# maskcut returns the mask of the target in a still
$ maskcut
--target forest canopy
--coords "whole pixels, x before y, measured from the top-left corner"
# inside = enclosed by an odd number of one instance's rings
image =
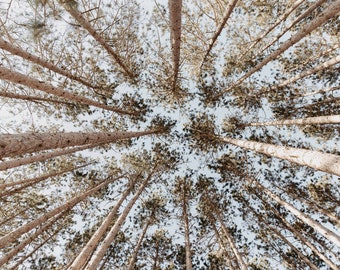
[[[275,269],[340,269],[340,86],[340,0],[44,0],[5,0],[0,3],[0,269],[169,269],[238,269],[242,270]]]

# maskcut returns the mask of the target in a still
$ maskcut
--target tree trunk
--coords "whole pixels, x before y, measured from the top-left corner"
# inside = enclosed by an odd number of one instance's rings
[[[91,255],[98,245],[102,237],[107,230],[117,213],[119,208],[130,192],[130,188],[127,188],[120,198],[119,200],[106,217],[100,226],[92,236],[90,240],[88,241],[86,245],[81,251],[73,262],[68,269],[76,270],[82,269],[83,267],[87,262],[90,258]]]
[[[35,154],[37,155],[21,158],[17,158],[12,160],[0,162],[0,171],[5,170],[16,167],[46,160],[55,157],[64,155],[69,154],[80,151],[96,147],[96,146],[100,146],[102,144],[90,144],[92,145],[87,145],[69,148],[49,152],[45,153]],[[1,145],[1,140],[0,143]]]
[[[330,269],[336,270],[340,269],[331,261],[321,252],[311,243],[297,230],[294,227],[294,226],[287,222],[274,207],[272,207],[263,199],[258,194],[254,192],[254,193],[262,202],[266,207],[267,209],[270,208],[270,210],[274,212],[276,216],[282,223],[285,227],[293,233],[296,238],[300,240],[303,244],[307,246],[321,259],[330,267]],[[245,201],[247,200],[242,200],[247,204],[249,203]]]
[[[289,119],[279,120],[264,122],[253,123],[245,124],[247,126],[265,126],[286,125],[308,125],[313,124],[311,125],[326,124],[339,124],[340,122],[340,115],[330,115],[328,116],[324,116],[312,117],[296,119]]]
[[[247,177],[244,177],[251,183],[255,183],[258,188],[268,195],[271,199],[275,201],[290,212],[295,216],[306,224],[313,228],[314,230],[318,232],[330,241],[340,247],[340,236],[339,236],[330,230],[319,223],[312,219],[302,212],[294,207],[294,206],[282,200],[276,195],[263,186],[258,182]]]
[[[110,55],[111,55],[118,65],[122,68],[124,72],[130,79],[134,79],[136,76],[132,71],[128,69],[121,59],[121,58],[111,47],[105,40],[105,38],[100,35],[91,25],[82,15],[78,10],[65,2],[65,4],[63,4],[65,8],[70,14],[81,26],[85,28],[96,41],[103,46],[108,53]]]
[[[42,59],[39,57],[27,52],[27,51],[13,45],[9,42],[5,41],[4,39],[0,37],[0,48],[9,52],[13,54],[21,57],[27,60],[37,64],[50,70],[54,72],[64,76],[70,79],[78,82],[86,86],[91,88],[95,88],[95,86],[79,77],[72,75],[70,71],[66,71],[64,68],[60,68],[54,65],[50,62]]]
[[[239,0],[230,0],[226,7],[226,12],[222,21],[222,22],[215,33],[211,40],[211,42],[203,58],[203,60],[201,66],[202,67],[210,53],[215,43],[220,35],[226,24],[232,12],[238,1]]]
[[[39,90],[49,94],[55,95],[73,102],[95,107],[125,115],[135,115],[136,113],[128,111],[125,111],[121,109],[108,106],[79,95],[74,94],[63,89],[59,87],[56,87],[50,84],[40,80],[35,79],[23,74],[16,72],[4,67],[0,66],[0,79],[1,79],[26,86],[30,88]]]
[[[128,265],[127,270],[134,270],[134,267],[137,260],[137,255],[139,251],[142,244],[142,242],[148,229],[150,225],[152,220],[152,216],[151,215],[148,219],[148,220],[143,229],[142,233],[141,233],[137,243],[134,249],[130,260]]]
[[[97,185],[97,186],[86,191],[82,194],[73,198],[62,205],[46,213],[40,217],[20,227],[8,234],[0,238],[0,249],[8,245],[19,238],[23,234],[28,232],[37,226],[46,221],[52,217],[64,211],[73,207],[81,201],[90,196],[102,188],[113,182],[118,179],[122,178],[124,176],[121,176],[113,179],[111,177],[107,180]]]
[[[322,171],[340,176],[340,157],[336,155],[324,153],[317,151],[295,148],[290,147],[278,146],[270,144],[244,140],[228,138],[221,138],[222,141],[233,144],[240,147],[251,150],[274,157],[290,161],[296,163],[300,165],[306,166]]]
[[[174,73],[173,90],[175,90],[176,85],[179,71],[180,61],[180,56],[181,34],[181,26],[182,0],[169,0],[170,25],[171,27],[171,38],[172,52],[174,67]]]
[[[337,15],[340,11],[340,0],[337,0],[331,4],[315,18],[310,22],[305,25],[296,33],[290,38],[286,41],[277,49],[270,54],[254,67],[251,69],[234,83],[222,92],[215,97],[219,97],[225,93],[230,91],[231,89],[240,84],[246,79],[261,69],[267,64],[278,57],[278,56],[284,52],[314,30],[318,27],[322,25],[330,19]]]
[[[55,133],[37,133],[15,134],[4,134],[0,135],[0,158],[13,156],[35,152],[43,150],[76,146],[103,143],[112,143],[120,140],[160,133],[158,130],[148,130],[150,131],[132,132],[101,132],[85,133],[79,132],[61,133],[63,132]]]
[[[108,233],[103,242],[99,245],[97,249],[92,256],[90,260],[84,269],[87,270],[96,270],[105,253],[113,241],[119,231],[130,211],[133,206],[141,194],[144,190],[149,181],[152,176],[153,173],[150,173],[150,174],[138,189],[136,193],[130,201],[119,217],[116,221],[114,225]]]
[[[322,70],[335,65],[340,62],[340,55],[338,55],[327,61],[321,64],[320,64],[313,68],[309,70],[302,72],[295,76],[282,82],[277,86],[279,87],[283,87],[295,82],[300,79],[318,72]]]

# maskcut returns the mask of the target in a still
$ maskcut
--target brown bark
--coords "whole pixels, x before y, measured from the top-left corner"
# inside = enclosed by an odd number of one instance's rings
[[[32,78],[28,76],[1,66],[0,67],[0,79],[23,85],[28,87],[42,91],[49,94],[55,95],[73,102],[78,103],[85,105],[92,106],[106,110],[112,111],[120,114],[127,115],[135,115],[136,113],[128,111],[125,111],[121,109],[108,106],[104,104],[94,101],[91,99],[78,95],[74,94],[63,89],[64,88],[56,87],[43,81]]]
[[[7,157],[36,152],[43,150],[61,148],[84,145],[103,143],[112,143],[121,140],[144,136],[147,135],[156,134],[160,132],[159,130],[148,130],[150,131],[132,132],[101,132],[85,133],[79,132],[61,133],[37,133],[15,134],[4,134],[0,135],[0,158]]]
[[[90,196],[102,188],[106,186],[116,180],[122,177],[122,176],[116,178],[110,178],[94,187],[89,189],[82,194],[71,199],[65,203],[60,206],[55,208],[44,214],[40,217],[36,219],[21,226],[10,233],[0,238],[0,249],[12,243],[22,235],[28,232],[40,224],[46,221],[52,217],[66,210],[73,208],[77,204],[83,200]]]

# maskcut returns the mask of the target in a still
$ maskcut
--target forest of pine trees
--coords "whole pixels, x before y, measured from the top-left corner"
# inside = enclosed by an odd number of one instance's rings
[[[2,0],[0,7],[0,269],[73,269],[172,270],[176,269],[221,270],[272,270],[291,269],[340,270],[340,0],[29,0]]]

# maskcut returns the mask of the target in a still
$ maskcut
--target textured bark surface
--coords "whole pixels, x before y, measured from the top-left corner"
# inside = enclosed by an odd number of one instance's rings
[[[251,150],[274,157],[287,160],[296,163],[300,165],[306,166],[322,171],[340,176],[340,156],[332,154],[322,153],[322,152],[303,149],[288,147],[280,146],[264,143],[228,138],[221,138],[222,141],[233,144],[237,146]]]
[[[61,148],[76,146],[106,143],[111,143],[120,140],[143,136],[157,133],[156,129],[151,131],[133,132],[102,132],[84,133],[80,132],[62,133],[37,133],[15,134],[4,134],[0,135],[0,158],[6,157],[10,157],[23,154],[31,153],[43,150]]]
[[[280,120],[264,122],[253,123],[245,124],[248,126],[266,126],[285,125],[302,125],[317,124],[315,125],[322,124],[339,124],[340,122],[340,115],[330,115],[328,116],[308,117],[307,118]]]

